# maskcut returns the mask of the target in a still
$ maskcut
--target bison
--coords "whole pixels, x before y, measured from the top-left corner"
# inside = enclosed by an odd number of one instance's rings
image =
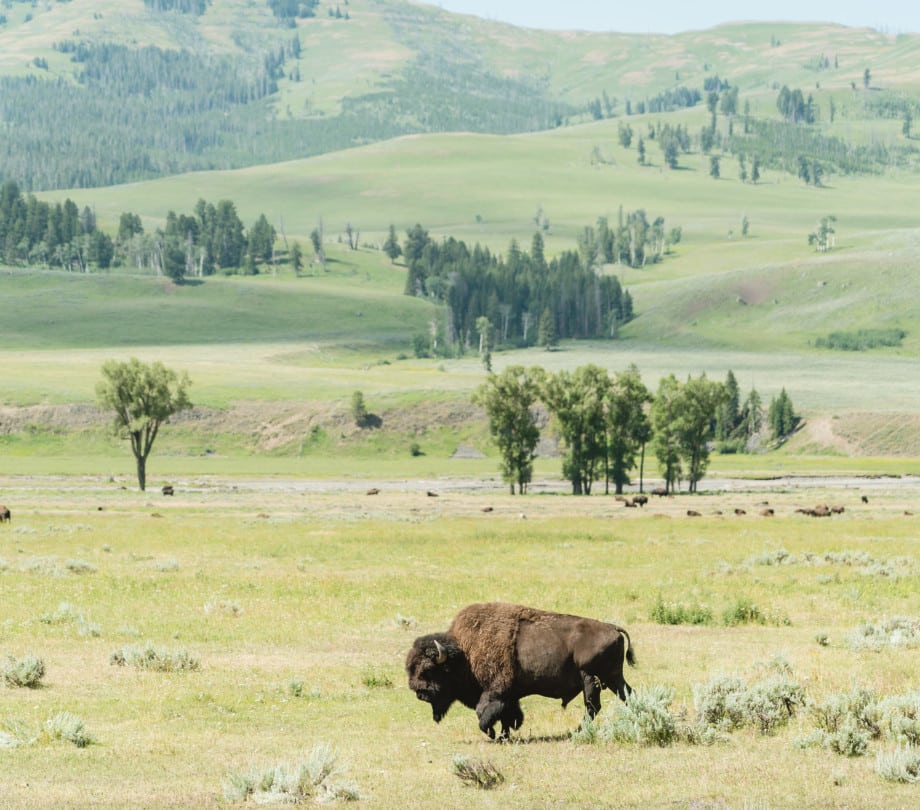
[[[458,613],[446,633],[433,633],[417,638],[408,654],[406,664],[409,687],[419,699],[431,704],[434,721],[439,723],[456,700],[477,712],[480,730],[495,740],[494,724],[501,723],[500,739],[508,739],[510,731],[520,728],[524,719],[519,700],[532,694],[561,700],[564,708],[577,694],[583,693],[587,716],[592,719],[601,708],[600,693],[607,687],[625,701],[632,690],[623,677],[623,660],[635,666],[634,652],[627,632],[618,626],[588,618],[556,613],[508,603],[470,604]]]
[[[4,505],[0,505],[0,523],[7,522],[11,522],[11,513],[8,507]]]

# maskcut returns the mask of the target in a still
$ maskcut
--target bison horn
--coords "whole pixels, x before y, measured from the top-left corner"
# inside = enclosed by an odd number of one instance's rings
[[[442,664],[446,662],[447,658],[447,652],[444,646],[436,640],[434,642],[435,646],[438,656],[436,660],[436,664]]]

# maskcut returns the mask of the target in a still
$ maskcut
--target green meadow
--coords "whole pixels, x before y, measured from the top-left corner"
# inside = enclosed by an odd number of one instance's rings
[[[865,808],[910,806],[916,787],[881,778],[877,758],[898,750],[898,739],[880,731],[857,756],[812,743],[822,706],[861,690],[880,701],[916,693],[917,650],[913,636],[874,633],[897,616],[916,626],[916,520],[903,512],[916,504],[917,491],[867,483],[850,489],[772,490],[767,482],[751,490],[657,500],[638,511],[610,499],[547,494],[513,498],[497,488],[473,493],[442,486],[438,498],[426,497],[423,482],[397,481],[371,497],[357,486],[311,486],[203,476],[183,483],[173,498],[132,492],[130,477],[80,476],[34,480],[4,476],[3,493],[15,504],[12,523],[0,526],[1,664],[10,673],[14,663],[40,659],[45,672],[34,688],[0,684],[0,749],[4,807],[238,807],[230,787],[242,775],[302,763],[317,746],[329,746],[343,772],[334,774],[369,807],[617,806],[815,807],[836,804]],[[699,693],[723,678],[763,684],[780,672],[802,692],[792,717],[766,734],[752,724],[722,731],[705,744],[680,738],[663,746],[572,737],[582,718],[581,698],[567,708],[539,696],[524,700],[525,724],[509,745],[493,744],[478,730],[473,712],[456,705],[440,725],[405,686],[404,656],[416,635],[444,629],[461,605],[491,599],[518,601],[615,621],[628,628],[639,660],[625,675],[638,694],[671,690],[671,718],[689,725],[700,719]],[[488,763],[505,781],[491,791],[466,784],[451,769],[456,757]],[[794,510],[821,500],[846,507],[827,520],[805,517]],[[620,701],[605,691],[600,728],[616,719]],[[173,666],[140,666],[137,651]],[[696,619],[663,624],[665,608],[673,620],[682,610]],[[776,516],[759,516],[766,499]],[[704,517],[686,517],[688,504]]]

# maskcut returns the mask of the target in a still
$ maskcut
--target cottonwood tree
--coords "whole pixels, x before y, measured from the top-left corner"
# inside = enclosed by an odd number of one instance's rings
[[[117,434],[130,440],[132,451],[135,457],[139,489],[144,492],[146,485],[146,463],[160,428],[174,413],[193,407],[187,393],[191,383],[186,373],[179,374],[158,362],[144,364],[134,357],[126,362],[111,360],[102,365],[103,380],[96,387],[97,401],[100,407],[114,412],[114,428]]]
[[[678,396],[678,418],[676,428],[681,455],[685,462],[690,492],[696,492],[698,482],[704,477],[709,461],[709,440],[712,436],[712,425],[718,410],[729,396],[724,384],[708,380],[703,373],[699,378],[688,378],[687,382],[680,388]]]
[[[485,408],[488,417],[490,434],[498,447],[501,458],[501,470],[504,481],[510,485],[511,495],[515,494],[515,485],[519,494],[524,494],[532,478],[534,457],[540,433],[538,428],[536,408],[545,374],[540,367],[526,369],[521,365],[508,366],[500,375],[493,374],[474,392],[473,402]]]
[[[607,451],[606,480],[614,482],[616,494],[621,494],[625,485],[629,483],[629,471],[635,467],[636,457],[643,449],[650,432],[649,419],[644,407],[653,400],[651,394],[642,381],[638,368],[633,364],[628,369],[615,374],[607,405]]]
[[[659,385],[653,401],[650,413],[653,431],[652,445],[665,483],[665,489],[669,494],[678,488],[682,473],[680,447],[678,432],[678,421],[680,413],[680,404],[679,400],[680,384],[674,375],[670,374],[659,381]]]
[[[606,458],[606,407],[610,397],[612,383],[607,371],[593,364],[578,367],[574,372],[563,370],[547,377],[543,389],[543,400],[557,420],[566,449],[563,461],[563,475],[571,482],[573,495],[589,494]]]

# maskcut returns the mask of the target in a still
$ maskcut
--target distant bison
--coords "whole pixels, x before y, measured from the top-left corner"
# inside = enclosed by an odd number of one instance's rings
[[[588,618],[555,613],[507,603],[471,604],[458,613],[446,633],[434,633],[417,638],[408,654],[406,664],[409,686],[419,699],[431,704],[434,721],[439,723],[456,700],[477,712],[480,730],[495,739],[494,724],[501,722],[500,738],[507,740],[510,730],[519,728],[524,721],[519,699],[532,694],[561,700],[564,708],[577,694],[582,693],[588,717],[593,718],[601,707],[600,695],[603,688],[612,689],[623,701],[632,690],[623,677],[623,661],[636,665],[628,633],[615,625]]]
[[[174,496],[174,487],[171,485],[164,485],[162,488],[162,494],[165,496]]]
[[[659,487],[651,490],[651,494],[660,497],[664,497],[668,495],[667,489],[663,487]]]
[[[8,507],[4,505],[0,505],[0,523],[7,522],[11,522],[11,513]]]
[[[648,502],[648,497],[643,494],[639,494],[634,496],[632,500],[634,504],[640,507],[644,507]]]

